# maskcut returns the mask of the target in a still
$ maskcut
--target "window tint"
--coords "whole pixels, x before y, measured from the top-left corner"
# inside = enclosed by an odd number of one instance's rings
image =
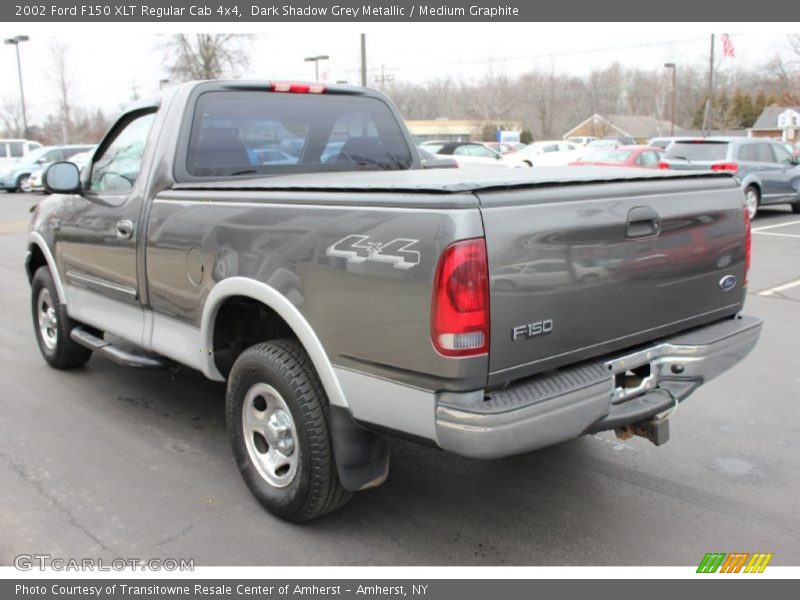
[[[0,158],[5,158],[8,156],[7,153],[7,144],[3,143],[0,143]]]
[[[784,147],[776,144],[771,145],[773,151],[775,155],[775,159],[780,163],[784,165],[793,165],[794,163],[792,156],[788,150]]]
[[[775,162],[775,158],[770,150],[770,144],[766,143],[755,143],[757,144],[752,144],[754,157],[752,160],[759,162]]]
[[[115,137],[93,164],[91,173],[90,190],[94,192],[106,192],[117,193],[129,191],[133,186],[140,172],[142,157],[151,127],[155,117],[155,113],[146,113],[134,118],[116,132]]]
[[[63,160],[64,154],[62,150],[52,150],[43,154],[39,159],[44,163],[50,163],[59,161]]]
[[[688,142],[676,141],[668,147],[664,158],[671,159],[683,159],[693,161],[710,161],[723,160],[727,157],[728,142]]]
[[[656,167],[660,159],[659,153],[652,151],[643,151],[640,156],[641,162],[640,164],[645,167]]]
[[[194,176],[223,176],[301,172],[342,171],[411,168],[412,157],[401,129],[390,109],[381,101],[373,98],[327,94],[306,94],[242,91],[205,92],[198,98],[187,154],[187,171]],[[274,162],[263,161],[276,150],[286,153],[286,159]]]
[[[9,155],[16,158],[24,156],[25,152],[24,146],[24,142],[9,142],[8,145],[9,151]]]

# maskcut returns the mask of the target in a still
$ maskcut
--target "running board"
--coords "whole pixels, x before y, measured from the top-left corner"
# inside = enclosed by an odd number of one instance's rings
[[[69,333],[72,340],[94,352],[103,356],[120,365],[133,368],[147,370],[161,370],[169,368],[172,364],[168,359],[157,355],[149,355],[137,354],[113,345],[110,341],[105,340],[80,327],[76,327]]]

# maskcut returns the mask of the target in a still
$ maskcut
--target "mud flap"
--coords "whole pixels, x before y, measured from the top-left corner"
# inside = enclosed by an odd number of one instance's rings
[[[386,438],[363,428],[356,423],[347,409],[336,406],[330,406],[330,416],[333,448],[339,479],[343,487],[349,491],[358,491],[376,487],[382,484],[388,476],[390,451]]]

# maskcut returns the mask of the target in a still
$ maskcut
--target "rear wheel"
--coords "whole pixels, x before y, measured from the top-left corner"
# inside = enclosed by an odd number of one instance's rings
[[[317,375],[304,349],[296,340],[281,340],[252,346],[239,356],[230,372],[226,402],[226,420],[236,462],[247,485],[256,498],[273,514],[289,521],[304,522],[321,516],[342,507],[352,495],[340,485],[333,454],[327,398]]]
[[[760,204],[760,194],[758,189],[755,186],[751,185],[744,190],[745,196],[745,205],[748,211],[750,219],[754,219],[758,211]]]
[[[44,359],[51,366],[58,369],[69,369],[83,366],[91,356],[91,351],[73,341],[70,336],[71,331],[78,324],[67,316],[65,307],[59,303],[56,287],[49,269],[43,265],[35,272],[32,282],[32,293],[31,297],[33,324],[38,345]]]
[[[800,202],[796,203],[791,204],[791,208],[793,213],[798,214],[800,214]]]

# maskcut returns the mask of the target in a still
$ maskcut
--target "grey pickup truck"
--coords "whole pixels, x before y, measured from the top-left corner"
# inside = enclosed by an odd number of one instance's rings
[[[81,367],[94,353],[139,370],[189,366],[214,381],[227,381],[226,420],[235,460],[250,490],[272,513],[290,521],[306,521],[341,507],[353,492],[380,485],[388,475],[390,438],[406,438],[469,457],[496,458],[530,451],[594,432],[614,430],[621,436],[639,435],[661,445],[667,439],[670,412],[698,387],[739,362],[756,345],[762,322],[742,314],[750,252],[749,221],[738,182],[728,174],[590,168],[465,170],[423,164],[397,110],[383,94],[360,88],[297,83],[207,81],[181,85],[130,107],[111,128],[82,174],[69,162],[51,164],[43,178],[50,195],[34,209],[26,255],[36,339],[46,362],[58,369]]]

